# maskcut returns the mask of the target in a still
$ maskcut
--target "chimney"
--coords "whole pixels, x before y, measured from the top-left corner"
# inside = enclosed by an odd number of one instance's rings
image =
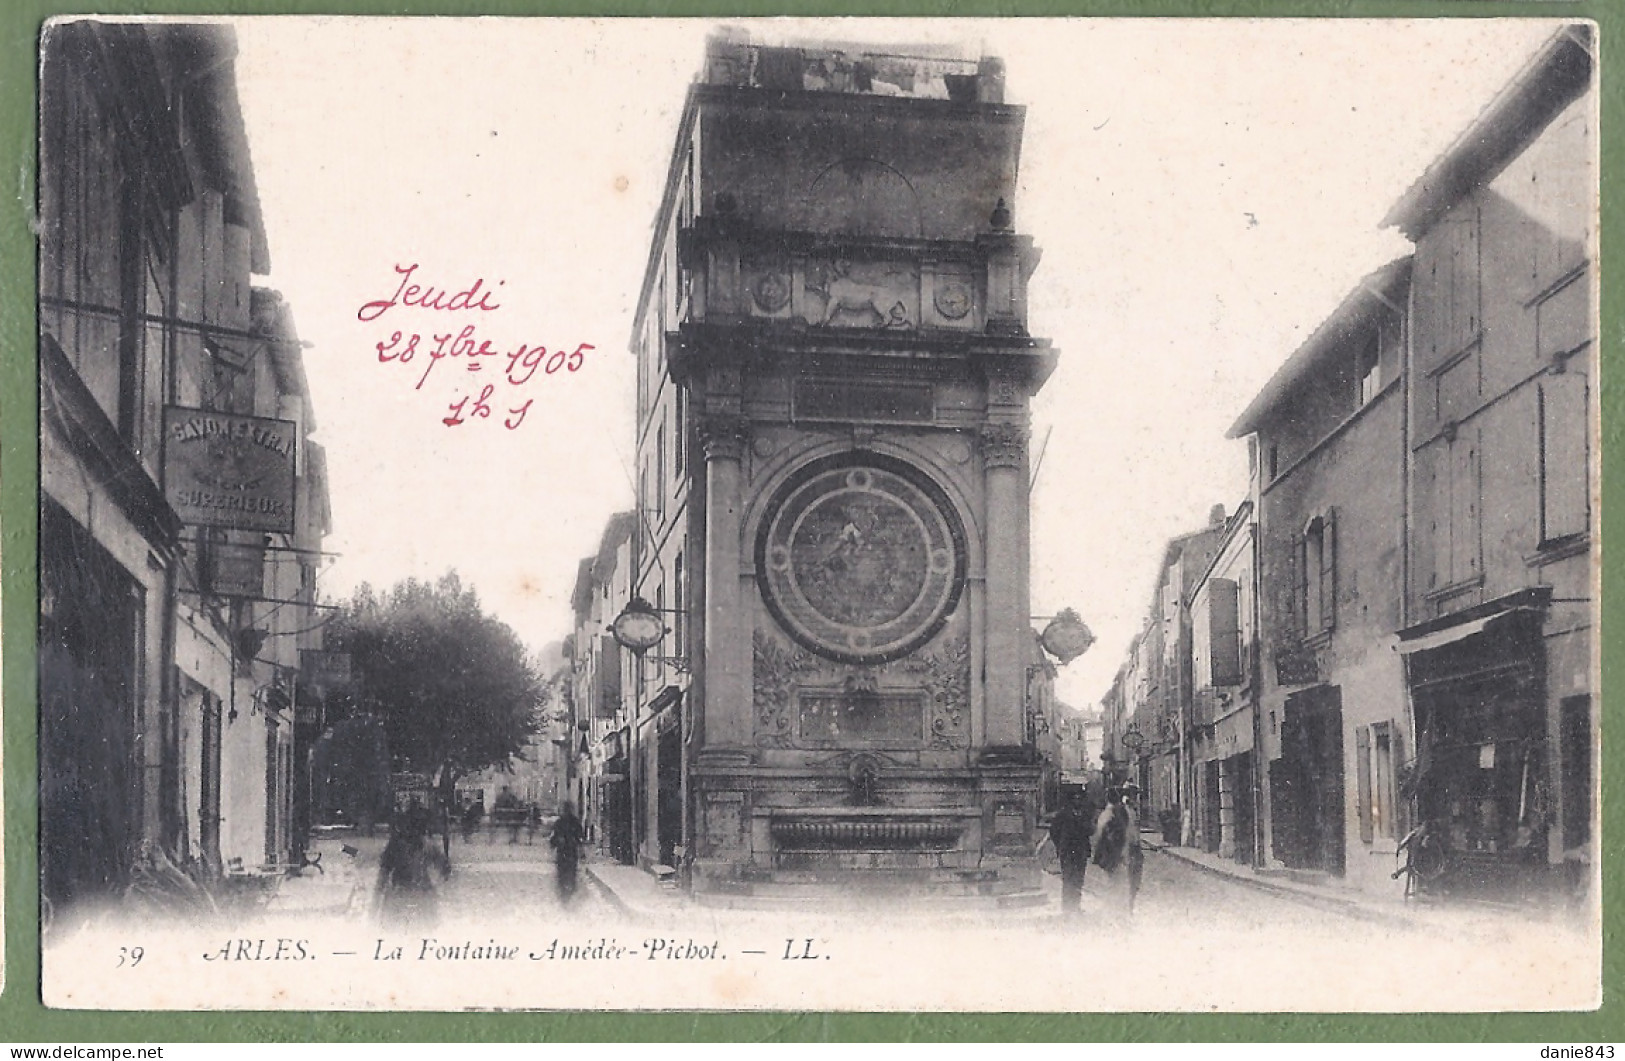
[[[1224,524],[1226,519],[1226,507],[1222,504],[1216,504],[1210,509],[1209,520],[1211,526],[1220,526]]]

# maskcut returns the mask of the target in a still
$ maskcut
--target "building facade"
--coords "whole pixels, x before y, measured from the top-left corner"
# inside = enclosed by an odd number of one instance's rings
[[[40,723],[42,887],[52,910],[119,894],[137,860],[160,854],[210,873],[283,864],[297,847],[293,743],[300,649],[314,644],[312,608],[320,540],[326,529],[326,488],[320,453],[304,436],[312,427],[292,323],[274,294],[253,291],[250,274],[268,271],[268,256],[233,74],[234,41],[225,27],[72,22],[51,26],[42,40],[40,194]],[[261,470],[280,487],[275,496],[190,490],[178,471],[233,460]]]
[[[639,367],[641,595],[673,617],[659,654],[686,662],[688,673],[659,662],[639,680],[639,739],[645,760],[645,858],[678,861],[697,895],[722,903],[836,882],[992,896],[1033,891],[1040,773],[1028,712],[1027,401],[1053,368],[1054,351],[1027,334],[1025,288],[1038,254],[1012,224],[1023,111],[1004,103],[999,62],[947,55],[889,56],[854,49],[764,47],[725,32],[709,44],[704,75],[688,94],[632,340]]]
[[[1395,206],[1388,219],[1416,243],[1407,410],[1409,522],[1405,627],[1399,633],[1413,715],[1416,758],[1407,780],[1419,814],[1453,854],[1460,888],[1513,895],[1545,891],[1553,875],[1582,874],[1593,857],[1597,571],[1594,541],[1596,110],[1592,31],[1576,25],[1561,31]]]
[[[1261,862],[1266,779],[1259,777],[1258,647],[1256,525],[1252,500],[1243,503],[1228,522],[1211,565],[1198,578],[1186,604],[1191,618],[1192,698],[1185,746],[1188,766],[1189,836],[1191,845],[1252,866]]]
[[[1408,742],[1401,662],[1391,639],[1401,624],[1404,534],[1404,356],[1411,261],[1406,257],[1364,278],[1326,322],[1296,351],[1232,428],[1232,436],[1253,435],[1257,469],[1261,651],[1259,694],[1263,805],[1269,862],[1329,874],[1376,888],[1392,881],[1396,846],[1407,830],[1397,782]]]
[[[597,554],[581,561],[573,597],[576,627],[569,644],[573,690],[574,724],[570,748],[572,767],[568,798],[576,805],[591,846],[621,862],[632,862],[634,800],[631,791],[631,749],[628,701],[630,658],[609,632],[614,619],[632,598],[636,512],[622,512],[611,517],[601,537]]]
[[[1170,540],[1164,549],[1146,616],[1106,697],[1102,700],[1103,760],[1108,784],[1132,780],[1139,786],[1142,818],[1173,833],[1188,834],[1189,810],[1194,806],[1189,755],[1194,697],[1190,595],[1212,562],[1227,529],[1223,505],[1212,508],[1207,526]]]
[[[1393,875],[1408,838],[1427,837],[1427,888],[1477,899],[1536,902],[1590,882],[1595,819],[1594,490],[1596,112],[1591,30],[1575,25],[1559,31],[1397,203],[1387,219],[1415,243],[1415,253],[1367,276],[1270,381],[1230,432],[1252,438],[1257,531],[1259,649],[1258,802],[1267,864],[1322,873],[1361,890],[1398,894],[1405,881]]]

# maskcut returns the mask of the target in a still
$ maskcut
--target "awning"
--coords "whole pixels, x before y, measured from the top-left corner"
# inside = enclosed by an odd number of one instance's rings
[[[1460,641],[1483,632],[1492,623],[1511,614],[1503,612],[1495,615],[1481,617],[1428,633],[1421,634],[1409,640],[1400,640],[1396,646],[1397,651],[1403,655],[1440,648]]]
[[[1551,600],[1552,589],[1548,586],[1530,587],[1478,605],[1457,615],[1450,615],[1427,621],[1398,632],[1398,641],[1394,648],[1402,655],[1441,648],[1485,632],[1494,625],[1517,616],[1539,616]]]

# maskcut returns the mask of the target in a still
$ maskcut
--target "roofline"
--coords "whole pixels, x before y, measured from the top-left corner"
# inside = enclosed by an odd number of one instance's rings
[[[1186,604],[1192,601],[1205,583],[1209,581],[1223,558],[1226,550],[1236,539],[1243,527],[1252,525],[1253,500],[1249,497],[1241,502],[1231,516],[1225,533],[1220,540],[1213,556],[1200,574],[1196,578]]]
[[[633,320],[633,328],[629,348],[634,354],[643,331],[645,319],[664,249],[664,236],[669,226],[675,207],[676,195],[681,182],[682,146],[691,140],[698,112],[699,82],[689,84],[670,158],[664,191],[652,230],[650,247]]]
[[[1398,297],[1410,278],[1412,258],[1408,255],[1390,262],[1362,278],[1331,313],[1287,359],[1254,398],[1226,433],[1226,438],[1235,439],[1254,433],[1268,414],[1323,363],[1377,307],[1392,309],[1405,301]]]
[[[713,84],[697,79],[688,87],[670,159],[664,189],[651,234],[651,242],[634,315],[630,349],[635,351],[643,329],[661,262],[664,238],[676,206],[676,197],[681,181],[682,147],[691,140],[701,105],[747,102],[753,106],[810,109],[865,107],[880,109],[904,108],[911,111],[934,108],[945,114],[1011,122],[1019,127],[1015,140],[1012,177],[1018,185],[1025,128],[1026,105],[998,103],[964,103],[945,100],[884,97],[822,92],[776,92],[755,88],[739,88]],[[706,214],[702,203],[696,215]]]
[[[1592,52],[1596,36],[1594,22],[1574,22],[1559,29],[1439,158],[1435,160],[1389,210],[1380,227],[1397,227],[1412,241],[1419,239],[1451,206],[1498,175],[1561,111],[1591,87],[1595,65]]]

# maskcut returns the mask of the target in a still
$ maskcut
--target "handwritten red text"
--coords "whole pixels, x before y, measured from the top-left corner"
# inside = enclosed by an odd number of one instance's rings
[[[358,319],[364,322],[374,322],[395,305],[451,312],[468,310],[493,312],[502,307],[489,301],[493,291],[481,289],[485,282],[483,278],[476,278],[470,287],[451,294],[447,289],[410,282],[419,265],[415,263],[407,266],[397,265],[393,269],[401,277],[393,296],[365,303],[357,313]],[[498,280],[496,286],[502,286],[506,281]]]
[[[444,329],[400,327],[375,343],[378,364],[413,365],[408,378],[415,378],[414,390],[423,390],[437,365],[448,358],[471,373],[491,372],[467,391],[455,390],[440,423],[452,428],[473,420],[490,420],[495,408],[505,428],[515,431],[524,421],[536,398],[511,394],[511,390],[529,385],[535,377],[578,373],[595,345],[585,343],[555,348],[527,342],[513,346],[481,333],[485,316],[503,308],[494,300],[495,288],[486,288],[483,276],[459,291],[412,283],[418,264],[394,266],[400,281],[391,297],[363,303],[356,316],[363,322],[374,322],[393,309],[455,314],[463,318],[448,320]]]

